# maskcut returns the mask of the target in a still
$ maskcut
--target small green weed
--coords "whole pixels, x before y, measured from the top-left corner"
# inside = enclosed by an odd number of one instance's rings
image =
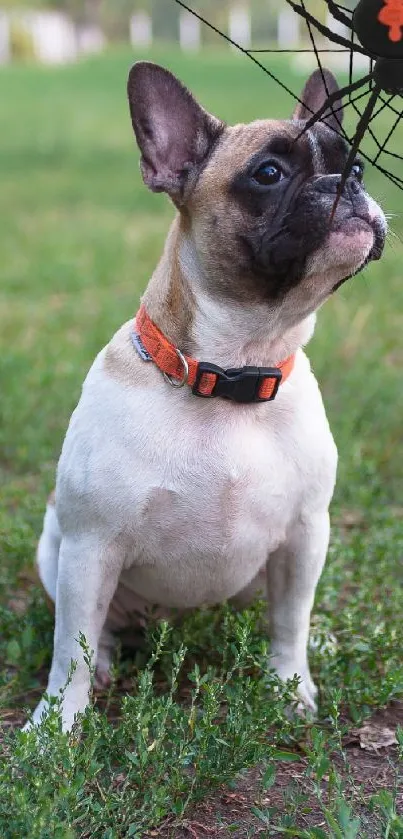
[[[176,649],[168,645],[170,630],[166,624],[160,625],[148,663],[133,682],[132,695],[125,695],[121,701],[118,724],[111,725],[105,714],[90,706],[78,727],[69,737],[61,734],[57,700],[53,702],[48,716],[40,728],[6,737],[4,743],[4,761],[0,773],[0,825],[7,825],[6,836],[138,836],[169,814],[184,816],[189,799],[198,797],[219,783],[230,779],[245,767],[274,754],[279,737],[290,737],[291,725],[286,718],[285,709],[291,698],[292,685],[284,688],[267,670],[266,658],[253,652],[251,618],[232,625],[233,635],[221,638],[226,650],[226,661],[211,667],[202,675],[197,663],[185,677],[190,687],[187,701],[178,701],[179,682],[183,675],[187,651],[183,645]],[[154,672],[164,657],[164,671],[170,674],[162,689],[155,681]],[[275,701],[267,701],[275,693]]]

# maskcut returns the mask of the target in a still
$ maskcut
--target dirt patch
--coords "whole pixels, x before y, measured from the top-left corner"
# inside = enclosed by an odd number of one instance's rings
[[[250,837],[268,836],[279,839],[285,836],[283,832],[273,832],[285,809],[286,802],[298,795],[301,800],[301,806],[296,806],[293,827],[301,829],[320,827],[327,835],[328,827],[309,779],[309,761],[302,755],[300,760],[291,763],[280,761],[276,762],[276,781],[270,789],[265,790],[262,781],[263,767],[256,767],[245,772],[229,787],[221,787],[203,801],[190,808],[182,822],[169,818],[160,826],[144,835],[144,839],[205,839],[209,837],[243,839]],[[333,762],[344,782],[347,794],[355,802],[354,813],[361,817],[366,839],[379,839],[379,825],[369,805],[370,798],[382,789],[391,790],[397,786],[396,807],[398,815],[403,813],[403,776],[397,780],[398,751],[395,745],[382,746],[382,732],[395,732],[398,725],[403,725],[403,702],[394,702],[386,709],[377,711],[362,727],[351,731],[344,741],[344,759],[337,755],[332,755]],[[328,801],[328,778],[325,776],[322,786],[324,803]],[[272,832],[268,833],[269,824]]]

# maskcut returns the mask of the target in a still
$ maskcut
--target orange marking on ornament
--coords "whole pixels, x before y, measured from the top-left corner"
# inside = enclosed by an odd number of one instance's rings
[[[378,18],[379,22],[389,27],[389,31],[388,36],[391,41],[398,42],[402,40],[403,14],[403,0],[384,0],[385,6],[379,11]]]

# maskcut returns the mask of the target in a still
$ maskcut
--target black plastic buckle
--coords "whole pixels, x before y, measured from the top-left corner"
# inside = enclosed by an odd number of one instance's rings
[[[198,366],[196,378],[192,390],[193,395],[207,398],[219,396],[240,403],[253,403],[273,401],[278,391],[282,377],[282,372],[279,368],[252,367],[237,368],[225,370],[216,365],[200,362]],[[198,389],[203,373],[214,373],[217,378],[212,394],[203,394]],[[270,397],[259,397],[259,390],[262,382],[269,378],[275,381],[273,392]]]

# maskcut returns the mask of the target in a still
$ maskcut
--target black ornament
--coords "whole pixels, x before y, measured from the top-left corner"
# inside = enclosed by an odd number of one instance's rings
[[[399,0],[360,0],[353,14],[352,21],[352,27],[362,45],[373,58],[396,59],[403,59],[403,3]]]

